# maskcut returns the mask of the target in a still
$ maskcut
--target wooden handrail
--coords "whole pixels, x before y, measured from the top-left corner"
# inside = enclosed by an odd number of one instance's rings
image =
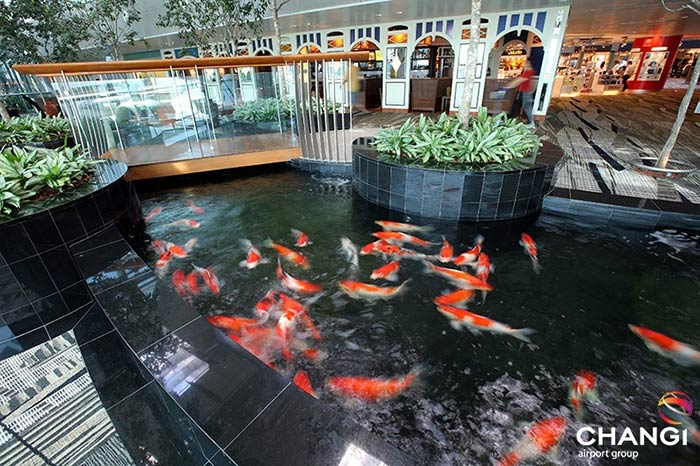
[[[326,60],[342,60],[365,61],[369,60],[369,52],[365,51],[356,52],[322,53],[287,55],[219,57],[215,58],[190,58],[168,59],[123,61],[79,62],[63,63],[21,64],[12,65],[16,71],[23,74],[40,76],[81,75],[111,73],[140,72],[178,70],[200,68],[224,68],[250,66],[254,67],[271,66],[289,64],[296,62],[306,62]]]

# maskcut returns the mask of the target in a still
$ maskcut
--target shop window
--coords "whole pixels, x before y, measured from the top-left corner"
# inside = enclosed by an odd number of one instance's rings
[[[330,51],[340,50],[344,49],[344,42],[343,33],[339,31],[329,32],[326,36],[327,38],[327,49]]]
[[[321,51],[317,46],[313,44],[309,44],[309,45],[303,47],[299,50],[299,54],[321,53]]]

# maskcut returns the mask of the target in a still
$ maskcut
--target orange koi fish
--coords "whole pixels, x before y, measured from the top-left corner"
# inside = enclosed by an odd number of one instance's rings
[[[262,257],[258,249],[254,247],[250,241],[246,239],[238,240],[247,252],[246,259],[238,263],[240,266],[249,269],[249,270],[254,268],[261,264],[269,263],[269,260],[262,258]]]
[[[151,244],[154,249],[159,255],[164,253],[167,249],[164,243],[160,240],[153,240],[152,239]]]
[[[243,347],[257,358],[267,364],[271,363],[275,360],[282,349],[280,340],[274,328],[254,326],[246,326],[241,329],[240,334],[234,332],[227,334],[231,339]]]
[[[154,217],[162,212],[162,208],[160,207],[156,207],[150,211],[144,219],[145,222],[148,222],[154,218]]]
[[[273,290],[269,290],[266,294],[255,306],[255,311],[260,317],[267,318],[271,313],[278,305],[277,296],[278,292]]]
[[[697,365],[700,364],[700,351],[691,346],[673,339],[667,336],[643,327],[632,325],[630,323],[629,327],[638,337],[642,339],[647,348],[659,354],[672,360],[678,364],[685,366]]]
[[[303,390],[307,393],[316,398],[318,398],[313,389],[308,375],[305,371],[301,370],[296,373],[293,379],[293,383]]]
[[[471,249],[459,255],[452,260],[453,264],[460,266],[468,265],[476,261],[478,257],[481,252],[482,245],[484,240],[483,236],[479,235],[476,239],[476,245]]]
[[[405,233],[392,231],[382,231],[378,232],[372,233],[373,236],[391,243],[402,245],[407,243],[411,244],[426,247],[431,246],[434,244],[427,241]]]
[[[371,273],[370,278],[374,280],[379,279],[384,279],[390,281],[398,281],[398,272],[400,264],[397,260],[390,263],[380,267],[376,269]]]
[[[293,234],[296,239],[296,241],[295,245],[298,247],[305,247],[309,245],[313,244],[305,233],[299,230],[295,229],[291,229],[292,234]]]
[[[174,287],[178,295],[182,298],[188,298],[188,294],[186,286],[186,275],[182,269],[179,269],[173,272],[171,280]]]
[[[554,448],[559,442],[565,431],[567,426],[567,420],[561,417],[553,417],[539,421],[532,426],[524,437],[519,442],[514,449],[500,460],[499,466],[515,466],[523,461],[527,461],[544,455]]]
[[[432,231],[432,227],[428,226],[420,226],[404,223],[383,220],[379,220],[374,222],[376,224],[381,227],[385,231],[413,232],[428,232]]]
[[[452,261],[454,252],[452,245],[446,240],[444,236],[442,238],[442,246],[438,256],[438,260],[443,263],[448,263]]]
[[[390,299],[404,292],[406,284],[411,280],[407,280],[399,286],[395,287],[382,287],[355,281],[346,280],[339,282],[339,286],[342,291],[349,296],[356,299],[376,300],[381,299]]]
[[[220,329],[232,332],[239,332],[248,327],[259,324],[257,319],[220,315],[215,316],[207,316],[207,320],[213,325]]]
[[[357,399],[369,402],[375,402],[384,401],[398,396],[403,393],[415,383],[420,372],[420,369],[414,369],[407,375],[388,379],[382,378],[354,377],[331,377],[326,380],[326,384],[330,390],[337,394],[345,397]]]
[[[197,276],[198,274],[195,270],[187,275],[185,282],[185,286],[187,290],[190,294],[198,294],[200,291],[199,286],[197,280]]]
[[[277,335],[283,343],[282,356],[286,361],[290,361],[292,357],[290,349],[292,334],[295,326],[297,314],[290,312],[285,312],[280,317],[275,328]]]
[[[173,256],[172,252],[169,249],[161,254],[158,260],[155,265],[156,274],[162,277],[166,274]]]
[[[310,265],[308,259],[302,254],[294,251],[284,246],[274,242],[268,238],[265,243],[266,246],[275,249],[279,255],[289,262],[293,264],[301,267],[305,269],[309,268]]]
[[[437,305],[438,311],[448,318],[451,326],[457,330],[460,330],[465,327],[475,334],[484,331],[509,335],[528,343],[530,342],[528,335],[534,333],[534,330],[527,328],[515,329],[507,325],[469,311],[446,305]]]
[[[577,419],[580,419],[582,412],[582,402],[587,400],[594,401],[598,399],[596,391],[597,378],[596,374],[590,371],[584,370],[577,372],[569,390],[569,398],[573,407]]]
[[[190,201],[189,207],[190,211],[191,211],[196,214],[203,214],[205,210],[195,205],[193,201]]]
[[[181,227],[198,228],[202,225],[198,221],[190,219],[181,219],[170,223],[165,226],[169,227]]]
[[[526,233],[522,233],[519,243],[523,248],[525,252],[531,259],[534,272],[538,274],[540,273],[541,267],[539,263],[538,256],[537,246],[531,236]]]
[[[465,289],[491,291],[494,289],[492,285],[468,273],[458,270],[434,265],[428,262],[425,262],[427,273],[435,273],[445,278],[461,289]]]
[[[199,267],[194,264],[192,264],[195,270],[203,279],[205,284],[209,289],[213,293],[217,295],[220,294],[220,283],[218,279],[210,269],[206,268]]]
[[[476,272],[476,276],[482,280],[487,281],[490,274],[494,269],[487,254],[483,252],[481,252],[478,257],[476,264],[473,266]]]
[[[379,246],[383,244],[389,244],[382,240],[378,240],[371,243],[369,243],[362,247],[359,252],[359,255],[369,255],[379,251]]]
[[[284,312],[290,312],[297,316],[308,329],[310,332],[313,339],[320,340],[321,336],[320,332],[308,315],[306,306],[305,306],[297,300],[283,293],[279,293],[280,304]]]
[[[440,305],[453,306],[462,309],[466,309],[466,304],[473,300],[475,294],[475,290],[469,290],[461,289],[450,293],[439,296],[433,299],[433,301],[436,305]]]
[[[298,293],[307,294],[314,294],[319,292],[322,290],[321,286],[295,278],[288,274],[283,270],[279,258],[276,273],[281,285],[285,288]]]

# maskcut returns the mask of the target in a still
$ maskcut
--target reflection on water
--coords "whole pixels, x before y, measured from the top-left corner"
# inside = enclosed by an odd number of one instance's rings
[[[311,304],[309,314],[324,337],[313,345],[329,356],[317,362],[303,357],[277,361],[275,368],[291,378],[299,370],[307,371],[317,396],[416,458],[416,464],[474,465],[493,464],[514,446],[536,420],[560,415],[570,422],[560,446],[559,464],[587,465],[606,464],[604,459],[580,457],[574,433],[583,425],[610,427],[665,427],[655,410],[659,397],[667,391],[681,390],[700,400],[698,369],[682,367],[648,350],[626,326],[630,323],[651,328],[696,347],[700,346],[698,237],[680,232],[595,231],[543,215],[535,225],[508,225],[477,229],[471,225],[442,224],[401,217],[391,219],[434,225],[434,232],[421,235],[435,243],[444,235],[458,253],[471,247],[478,232],[485,237],[484,247],[496,269],[489,280],[495,287],[483,304],[472,304],[470,310],[516,328],[533,328],[532,345],[500,334],[457,332],[435,308],[431,300],[450,287],[444,279],[424,273],[421,261],[401,261],[400,283],[411,277],[407,292],[391,300],[370,302],[339,295],[337,281],[350,278],[349,263],[339,249],[342,236],[361,246],[373,240],[374,221],[392,216],[356,197],[344,180],[314,178],[296,172],[283,172],[157,191],[142,195],[146,212],[159,205],[164,211],[148,224],[148,237],[136,239],[152,266],[159,257],[147,246],[151,238],[182,244],[195,235],[199,241],[187,259],[176,259],[170,272],[182,266],[189,273],[192,263],[212,269],[221,281],[221,295],[203,292],[193,296],[193,306],[203,315],[230,315],[255,318],[254,306],[275,284],[276,255],[262,244],[267,238],[292,247],[291,227],[306,232],[314,244],[302,250],[312,264],[308,271],[284,265],[294,276],[322,285],[326,293]],[[332,376],[388,377],[405,374],[421,363],[426,368],[419,383],[397,398],[377,404],[345,401],[326,389],[323,381]],[[600,403],[586,403],[582,420],[576,420],[568,400],[569,384],[581,368],[596,372]],[[697,465],[698,447],[643,447],[636,464]],[[542,274],[534,275],[531,262],[517,243],[524,228],[538,243]],[[250,270],[238,266],[246,253],[238,243],[247,238],[271,261]],[[358,279],[369,283],[369,273],[384,263],[379,256],[362,256]],[[165,225],[183,218],[193,218],[202,223],[197,230],[169,229]],[[187,207],[192,199],[205,213],[194,216]]]

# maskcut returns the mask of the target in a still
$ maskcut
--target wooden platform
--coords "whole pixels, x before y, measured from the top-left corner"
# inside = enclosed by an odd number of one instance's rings
[[[242,167],[285,162],[301,156],[301,147],[294,147],[281,149],[255,152],[215,156],[186,160],[139,165],[130,167],[126,176],[130,181],[170,176]]]

